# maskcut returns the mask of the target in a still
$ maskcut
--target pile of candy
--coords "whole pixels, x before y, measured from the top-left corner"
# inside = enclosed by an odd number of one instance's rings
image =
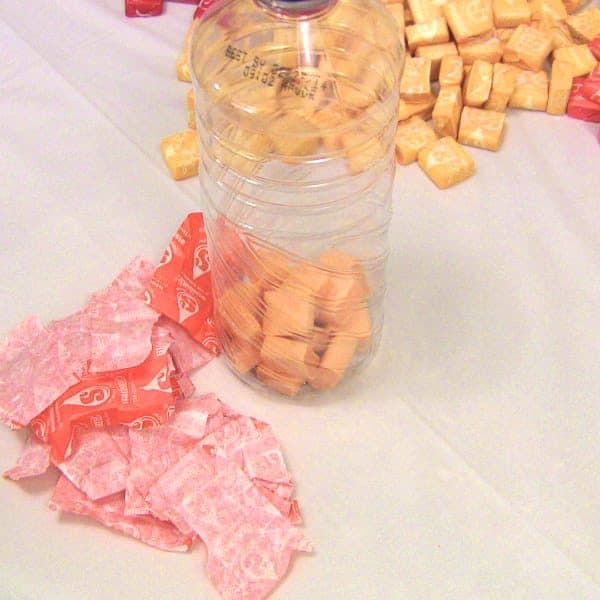
[[[475,170],[475,162],[462,145],[497,151],[502,143],[508,107],[544,111],[553,115],[567,114],[578,119],[600,121],[598,49],[600,45],[600,7],[591,7],[573,15],[582,7],[586,0],[452,0],[448,1],[426,0],[392,0],[385,3],[405,34],[408,55],[400,85],[399,123],[396,139],[397,162],[404,165],[416,161],[439,188],[447,188],[471,176]],[[195,133],[193,90],[188,90],[186,100],[189,129],[166,138],[160,146],[173,178],[180,179],[196,175],[198,170],[198,146]],[[181,81],[191,82],[187,59],[192,29],[191,25],[177,63],[177,76]],[[340,27],[344,27],[344,0],[339,0],[333,15],[340,15]],[[195,18],[200,18],[213,1],[199,3]],[[581,78],[589,75],[584,86]]]
[[[531,2],[524,0],[452,0],[444,4],[427,0],[409,0],[406,8],[401,2],[388,5],[401,27],[406,23],[406,38],[409,52],[400,86],[400,120],[396,138],[397,158],[402,165],[416,161],[439,188],[446,188],[472,176],[476,164],[460,144],[495,151],[499,149],[504,133],[507,107],[545,111],[553,115],[565,114],[588,120],[600,120],[599,106],[588,105],[599,88],[598,49],[600,30],[600,8],[592,7],[575,15],[569,15],[582,6],[582,1],[538,0]],[[592,73],[585,93],[577,86],[579,77]],[[550,77],[544,66],[551,55]],[[425,122],[432,118],[432,127]],[[440,88],[436,98],[435,87]]]
[[[3,475],[14,480],[36,476],[54,467],[61,473],[49,504],[52,509],[88,516],[111,528],[163,550],[184,552],[200,539],[208,549],[207,573],[224,598],[263,599],[286,573],[294,552],[312,550],[299,527],[300,518],[292,481],[279,443],[268,424],[238,413],[211,394],[197,395],[188,373],[205,365],[219,350],[213,334],[210,282],[202,214],[190,214],[173,238],[157,269],[143,258],[132,261],[109,287],[92,295],[85,309],[45,327],[31,316],[0,342],[0,420],[14,429],[29,427],[29,435],[17,464]]]

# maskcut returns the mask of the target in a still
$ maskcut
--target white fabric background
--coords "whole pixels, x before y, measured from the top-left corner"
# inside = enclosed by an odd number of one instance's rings
[[[307,533],[317,549],[313,556],[301,556],[273,598],[290,600],[489,599],[600,599],[600,146],[595,138],[597,125],[525,111],[512,111],[504,144],[499,154],[473,150],[479,171],[472,180],[442,193],[414,166],[397,170],[386,328],[382,347],[373,364],[353,386],[302,404],[261,395],[240,384],[218,359],[194,378],[200,391],[216,391],[225,402],[271,423],[283,442],[298,487]],[[185,127],[184,85],[175,79],[174,65],[193,7],[170,3],[160,19],[126,19],[118,0],[0,2],[0,333],[33,312],[48,321],[78,309],[91,291],[106,285],[130,258],[138,253],[156,260],[183,217],[196,206],[197,181],[172,182],[157,150],[161,138]],[[0,482],[0,595],[4,600],[218,598],[204,574],[204,550],[181,556],[157,551],[84,520],[47,511],[52,478],[20,484]],[[10,467],[18,455],[22,435],[0,431],[0,470]]]

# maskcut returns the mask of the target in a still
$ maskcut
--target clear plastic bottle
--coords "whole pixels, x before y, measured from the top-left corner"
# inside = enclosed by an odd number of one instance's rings
[[[209,243],[215,300],[215,314],[224,351],[232,370],[247,381],[267,386],[288,395],[332,388],[366,364],[378,347],[383,321],[383,303],[394,165],[394,135],[397,121],[398,83],[404,60],[403,32],[379,0],[230,0],[215,4],[197,25],[192,40],[190,60],[196,98],[196,116],[200,147],[200,183]]]

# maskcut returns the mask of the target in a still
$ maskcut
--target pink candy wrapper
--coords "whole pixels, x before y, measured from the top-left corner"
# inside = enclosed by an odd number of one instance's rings
[[[297,551],[312,552],[312,547],[300,529],[295,527],[262,495],[236,463],[216,455],[206,446],[199,455],[202,465],[191,485],[191,490],[182,501],[181,510],[185,519],[206,545],[208,552],[207,571],[210,579],[224,599],[253,600],[264,598],[271,592],[286,573],[293,553]]]
[[[15,480],[41,475],[46,472],[50,465],[50,446],[42,442],[32,433],[30,433],[15,466],[4,473],[4,477]]]
[[[46,408],[69,387],[75,384],[86,369],[90,351],[89,334],[85,333],[83,313],[78,313],[61,322],[56,320],[45,329],[34,316],[26,320],[7,336],[0,345],[0,420],[14,428],[26,426],[38,414]]]
[[[129,473],[126,486],[126,514],[150,514],[150,508],[146,498],[149,490],[156,480],[173,466],[186,454],[206,435],[209,415],[219,412],[221,405],[213,394],[184,400],[178,404],[178,411],[167,425],[159,428],[139,431],[129,430],[131,457]]]
[[[75,441],[74,450],[70,457],[57,466],[66,477],[92,500],[97,500],[124,490],[129,467],[128,458],[121,451],[120,447],[108,431],[102,430],[79,431]]]
[[[134,517],[124,515],[125,502],[123,493],[116,494],[95,502],[90,499],[63,476],[61,475],[48,506],[53,510],[59,510],[90,517],[109,527],[159,549],[178,552],[185,552],[191,547],[192,537],[180,533],[172,524],[163,522],[151,516],[142,516]]]
[[[89,372],[94,373],[118,370],[137,366],[143,362],[151,351],[151,332],[160,315],[145,303],[143,297],[144,288],[150,280],[154,267],[151,263],[140,258],[136,258],[124,269],[108,288],[92,295],[85,312],[91,334],[91,356]]]

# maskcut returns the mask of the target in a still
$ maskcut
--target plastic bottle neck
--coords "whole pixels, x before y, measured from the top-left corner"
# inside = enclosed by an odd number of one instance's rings
[[[322,14],[331,8],[335,4],[337,0],[255,0],[257,4],[269,12],[281,17],[295,19],[311,18]]]

